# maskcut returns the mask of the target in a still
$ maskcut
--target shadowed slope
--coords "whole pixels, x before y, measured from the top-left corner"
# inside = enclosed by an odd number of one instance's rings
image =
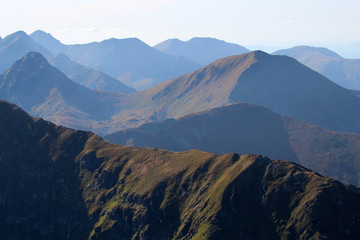
[[[190,114],[177,119],[171,119],[156,123],[147,123],[136,128],[121,130],[104,138],[114,143],[133,146],[156,147],[174,151],[183,151],[193,149],[218,153],[234,152],[241,153],[259,153],[275,158],[294,161],[334,178],[356,185],[360,185],[360,135],[348,133],[333,132],[308,123],[291,118],[278,115],[263,107],[249,104],[236,104],[222,107],[194,114]]]
[[[75,83],[70,80],[61,72],[49,64],[43,56],[38,53],[30,53],[19,60],[3,75],[0,87],[0,98],[18,104],[26,110],[35,115],[43,117],[55,122],[82,129],[89,129],[94,121],[99,121],[109,118],[113,112],[113,106],[109,103],[110,97],[100,93],[96,93],[87,88]]]
[[[43,120],[31,118],[16,106],[0,101],[0,140],[2,148],[0,152],[0,176],[1,180],[0,196],[1,222],[0,233],[4,238],[61,239],[118,239],[233,239],[240,237],[247,239],[353,239],[360,235],[360,193],[359,189],[324,177],[310,170],[289,162],[273,160],[257,155],[240,155],[235,154],[219,155],[196,151],[174,153],[156,149],[134,148],[113,145],[90,133],[72,130],[56,126]]]

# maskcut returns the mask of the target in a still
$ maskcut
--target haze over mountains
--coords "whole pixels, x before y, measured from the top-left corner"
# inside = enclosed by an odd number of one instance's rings
[[[46,56],[50,55],[49,51],[41,45],[32,40],[24,31],[19,31],[7,36],[1,40],[0,59],[0,73],[2,73],[8,69],[14,62],[21,58],[25,55],[30,51],[38,52]]]
[[[53,56],[46,48],[36,42],[23,31],[19,31],[8,36],[1,41],[2,45],[0,53],[0,69],[2,73],[12,66],[12,64],[24,56],[29,52],[38,52],[42,54],[55,66],[65,73],[70,78],[74,81],[95,90],[118,92],[123,92],[127,93],[136,91],[133,89],[128,87],[119,81],[99,71],[81,65],[62,55]]]
[[[135,110],[149,106],[155,106],[159,116],[166,118],[179,117],[194,112],[206,110],[236,102],[246,102],[264,106],[279,114],[286,115],[310,122],[331,130],[360,133],[360,105],[359,98],[354,93],[339,86],[293,59],[285,56],[273,56],[260,51],[256,51],[246,54],[224,58],[196,71],[169,81],[147,90],[132,94],[128,97],[129,107]]]
[[[136,127],[146,122],[163,120],[167,118],[178,117],[194,112],[207,110],[237,102],[246,102],[264,106],[279,114],[286,115],[310,122],[331,130],[360,133],[360,98],[355,95],[353,91],[347,90],[335,84],[324,77],[299,63],[292,58],[280,56],[274,56],[258,51],[242,55],[224,58],[194,72],[190,73],[147,90],[127,95],[103,93],[95,93],[89,90],[90,95],[104,100],[98,102],[105,105],[99,108],[104,110],[102,117],[90,114],[81,119],[87,119],[86,126],[79,129],[88,129],[104,135],[130,127]],[[12,71],[21,73],[26,76],[31,75],[31,71],[37,71],[41,75],[47,75],[42,66],[36,66],[36,60],[31,67],[36,70],[22,69],[22,64],[12,67]],[[7,100],[22,98],[22,92],[19,93],[10,88],[4,93]],[[27,78],[20,74],[13,77],[13,82],[25,82]],[[64,121],[55,121],[57,123],[72,127],[82,125],[67,122],[65,117]],[[44,111],[31,112],[37,116],[48,117],[54,113],[49,114]],[[83,102],[81,95],[72,95],[78,101]],[[19,102],[13,101],[29,111],[29,106],[24,106]],[[51,101],[44,101],[48,104],[56,104]],[[28,88],[20,91],[28,92]],[[43,60],[37,62],[45,64]],[[51,95],[48,91],[45,96]],[[30,108],[37,109],[36,105]],[[32,94],[27,94],[31,98]]]
[[[336,53],[324,48],[304,46],[299,46],[288,49],[280,50],[273,53],[275,55],[286,55],[292,57],[296,59],[300,62],[325,76],[336,83],[346,88],[360,90],[360,59],[347,59],[342,57]]]
[[[103,93],[97,93],[70,80],[64,74],[54,67],[50,65],[47,61],[41,54],[31,52],[19,60],[1,76],[0,94],[0,98],[22,106],[25,109],[34,115],[46,118],[56,123],[71,126],[78,129],[91,129],[93,121],[97,121],[109,118],[114,109],[114,105],[111,104],[111,99]]]
[[[80,84],[93,90],[98,90],[107,92],[111,92],[132,93],[137,91],[132,88],[127,86],[118,80],[117,80],[102,72],[89,67],[84,66],[73,61],[63,54],[60,53],[52,57],[49,57],[48,60],[50,64],[59,69],[64,73],[72,80]]]
[[[162,82],[192,71],[201,66],[183,57],[176,57],[165,54],[149,46],[137,38],[119,39],[112,38],[101,42],[95,42],[87,44],[66,45],[62,44],[45,32],[38,31],[30,35],[30,36],[54,53],[58,53],[60,51],[75,61],[86,66],[92,67],[105,73],[136,89],[143,89],[148,88]]]
[[[2,147],[0,153],[0,212],[0,233],[3,238],[36,239],[235,239],[240,236],[246,239],[356,239],[360,233],[360,189],[352,186],[345,185],[291,162],[274,160],[258,155],[241,155],[235,154],[217,155],[193,150],[181,153],[175,153],[157,149],[135,148],[113,145],[88,132],[76,131],[55,125],[40,119],[33,118],[14,105],[0,101],[0,140]]]
[[[177,119],[169,119],[159,122],[144,124],[138,127],[123,130],[105,137],[108,141],[118,144],[133,146],[154,147],[174,151],[183,151],[194,149],[222,154],[231,152],[242,153],[257,153],[278,159],[294,161],[333,178],[360,186],[360,135],[348,133],[342,133],[330,131],[309,123],[276,114],[268,109],[257,105],[239,103],[233,105],[216,108],[208,111],[193,113]]]
[[[238,55],[249,52],[249,50],[239,45],[227,42],[213,38],[206,38],[196,37],[186,41],[182,41],[178,39],[170,39],[160,43],[153,47],[154,48],[170,55],[177,56],[182,56],[187,58],[203,66],[210,64],[212,62],[222,58],[234,55]]]

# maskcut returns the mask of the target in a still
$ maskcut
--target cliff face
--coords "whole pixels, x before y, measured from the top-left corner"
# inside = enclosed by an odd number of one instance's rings
[[[190,239],[356,239],[360,233],[360,190],[320,175],[299,165],[286,161],[274,160],[258,155],[241,155],[233,154],[219,155],[198,151],[191,151],[176,153],[157,149],[125,147],[111,144],[90,133],[59,127],[43,120],[32,118],[16,106],[0,101],[0,235],[6,239]]]

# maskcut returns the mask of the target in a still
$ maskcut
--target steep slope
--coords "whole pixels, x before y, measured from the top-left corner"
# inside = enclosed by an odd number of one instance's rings
[[[2,73],[8,69],[13,63],[31,51],[41,52],[44,55],[50,55],[50,52],[39,44],[30,38],[24,31],[19,31],[7,36],[1,40],[0,57],[0,73]]]
[[[49,33],[39,30],[37,30],[29,35],[33,40],[45,47],[45,48],[50,50],[53,55],[55,55],[64,52],[66,48],[66,45],[62,44],[60,41],[55,38]]]
[[[304,46],[299,46],[290,49],[286,49],[277,51],[272,54],[277,55],[286,55],[292,57],[296,59],[300,62],[325,76],[336,83],[346,88],[360,90],[360,59],[346,59],[335,53],[325,48],[321,48]]]
[[[137,128],[123,130],[105,137],[110,142],[131,146],[155,147],[173,151],[183,151],[195,149],[217,153],[235,152],[240,153],[259,153],[274,158],[294,161],[334,178],[353,184],[360,185],[360,135],[347,133],[333,132],[308,123],[291,118],[278,115],[263,107],[249,104],[240,103],[232,105],[213,109],[208,111],[192,114],[176,119],[169,119],[161,122],[144,124]]]
[[[235,239],[240,236],[246,239],[356,239],[360,233],[360,189],[352,186],[345,185],[290,162],[269,159],[258,155],[239,155],[235,154],[219,155],[196,151],[174,153],[156,149],[134,148],[112,145],[87,132],[76,131],[56,126],[40,119],[33,119],[16,106],[0,101],[0,140],[1,144],[0,159],[0,211],[0,235],[6,239],[173,239]]]
[[[41,54],[31,52],[24,57],[16,62],[10,69],[6,71],[2,77],[0,87],[0,98],[17,104],[36,116],[41,116],[54,122],[81,129],[88,129],[92,127],[93,121],[106,119],[113,114],[113,110],[114,106],[110,105],[111,97],[104,94],[94,92],[87,88],[73,82],[65,76],[62,72],[51,66]]]
[[[178,39],[170,39],[156,45],[154,48],[167,54],[175,56],[182,56],[187,58],[203,66],[207,65],[216,60],[233,55],[237,55],[249,52],[249,50],[239,45],[227,42],[213,38],[206,38],[196,37],[186,41],[182,41]]]
[[[339,86],[291,58],[284,56],[273,56],[260,51],[256,51],[246,54],[229,57],[219,60],[203,68],[147,90],[132,94],[127,101],[133,111],[152,106],[158,113],[158,119],[165,118],[179,117],[189,113],[206,110],[236,102],[246,102],[264,106],[279,114],[286,115],[310,122],[331,130],[360,133],[360,99],[350,91]],[[113,118],[121,125],[121,119],[126,119],[125,112]]]
[[[97,70],[84,66],[73,61],[63,54],[59,54],[48,58],[49,63],[55,67],[61,70],[69,78],[75,82],[80,84],[93,90],[98,90],[102,91],[111,92],[132,93],[137,91],[136,90],[127,86],[121,82]]]

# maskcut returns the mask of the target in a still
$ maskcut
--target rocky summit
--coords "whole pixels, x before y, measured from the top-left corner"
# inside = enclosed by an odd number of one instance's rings
[[[128,147],[108,143],[101,138],[89,132],[71,130],[31,116],[15,105],[0,100],[0,213],[0,234],[3,239],[356,239],[360,234],[360,189],[326,177],[292,162],[275,160],[260,155],[250,154],[239,155],[234,153],[219,155],[194,150],[183,152],[171,152],[154,148]]]

